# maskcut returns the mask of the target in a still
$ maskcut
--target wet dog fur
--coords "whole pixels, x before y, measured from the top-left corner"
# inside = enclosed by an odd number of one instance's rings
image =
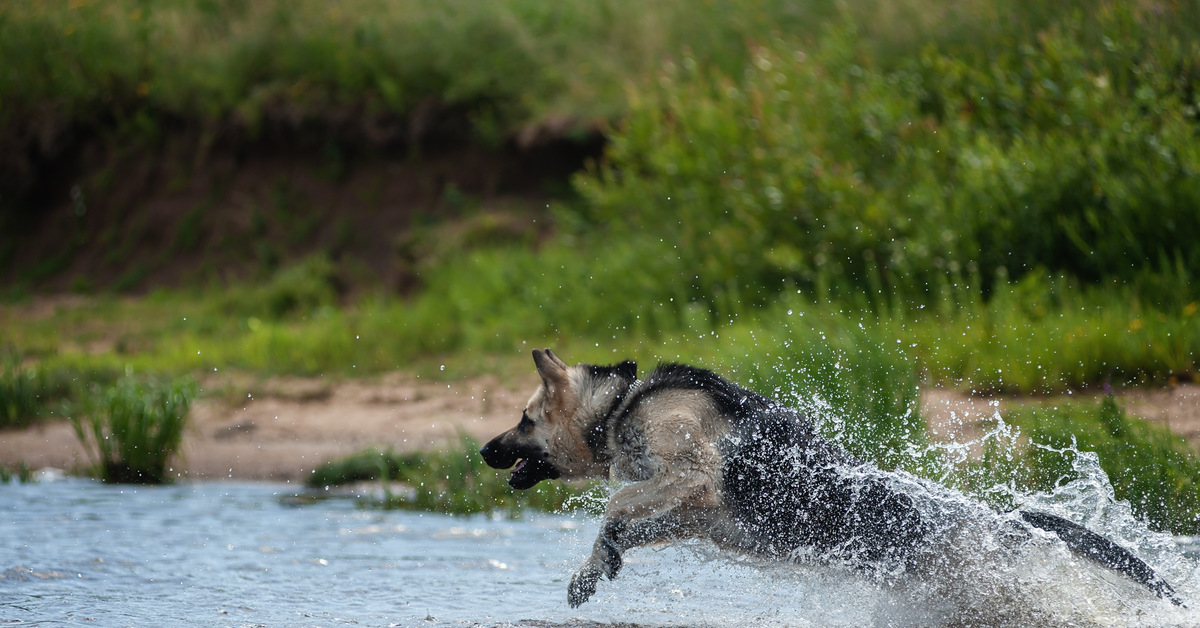
[[[787,560],[803,553],[865,569],[904,572],[933,535],[935,524],[924,517],[912,499],[889,481],[889,475],[861,462],[835,443],[819,436],[810,422],[796,410],[733,384],[708,370],[677,364],[662,364],[640,381],[633,361],[612,365],[567,364],[548,349],[532,351],[541,383],[528,402],[517,425],[485,444],[480,455],[495,469],[513,468],[508,482],[514,489],[528,489],[547,479],[578,480],[609,477],[627,483],[611,497],[591,553],[568,586],[568,603],[575,608],[593,596],[601,576],[614,579],[622,567],[622,556],[629,548],[692,538],[710,539],[717,547]],[[1171,587],[1128,550],[1066,519],[1045,513],[1021,512],[1023,522],[1058,536],[1075,552],[1121,572],[1178,604]]]

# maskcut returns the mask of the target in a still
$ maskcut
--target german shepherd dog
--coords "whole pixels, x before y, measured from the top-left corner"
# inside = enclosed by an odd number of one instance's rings
[[[721,548],[784,560],[804,555],[890,573],[905,572],[931,543],[940,524],[891,480],[898,476],[872,468],[820,434],[800,412],[729,382],[708,370],[677,364],[662,364],[641,381],[634,362],[606,366],[583,364],[569,366],[548,349],[532,351],[542,383],[529,400],[518,424],[487,443],[480,452],[487,464],[500,470],[514,467],[507,482],[515,489],[528,489],[547,479],[577,480],[610,477],[628,483],[611,497],[590,556],[572,577],[568,589],[568,604],[577,608],[592,596],[602,575],[613,580],[621,569],[623,553],[634,547],[689,538],[707,538]],[[1056,535],[1076,553],[1117,571],[1180,605],[1172,589],[1147,564],[1116,543],[1058,516],[1039,512],[1021,512],[1012,525],[1028,536],[1028,525]]]

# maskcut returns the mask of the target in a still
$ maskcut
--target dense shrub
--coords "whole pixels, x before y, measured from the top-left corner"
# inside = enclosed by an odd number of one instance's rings
[[[823,293],[897,293],[908,301],[924,302],[940,282],[974,276],[986,291],[998,275],[1012,279],[1033,271],[1063,272],[1087,280],[1132,278],[1143,272],[1179,266],[1194,274],[1200,269],[1200,212],[1200,145],[1196,120],[1197,44],[1170,34],[1145,17],[1109,7],[1098,17],[1108,48],[1092,49],[1081,19],[1036,33],[1013,33],[996,56],[961,55],[934,47],[882,69],[866,57],[855,25],[848,21],[805,48],[781,39],[763,45],[739,75],[716,72],[686,57],[664,71],[655,87],[634,93],[631,112],[615,133],[605,161],[578,179],[578,188],[591,205],[586,217],[617,235],[650,232],[663,241],[648,257],[676,253],[700,278],[687,282],[689,295],[721,308],[730,300],[764,303],[789,284]]]

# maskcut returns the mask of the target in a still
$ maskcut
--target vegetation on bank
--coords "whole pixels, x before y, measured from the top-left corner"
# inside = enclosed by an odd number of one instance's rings
[[[96,476],[107,483],[169,484],[178,473],[172,473],[170,462],[180,449],[191,403],[196,393],[195,383],[183,380],[164,383],[138,381],[131,378],[125,378],[106,389],[96,388],[85,410],[71,414],[70,419],[79,441],[94,459]]]
[[[1200,348],[1200,212],[1199,14],[1193,4],[967,2],[950,9],[924,1],[786,3],[556,3],[362,3],[357,14],[316,2],[13,2],[0,7],[0,57],[14,64],[0,78],[0,147],[13,143],[19,173],[80,128],[154,143],[178,126],[253,136],[273,128],[362,126],[327,141],[383,132],[375,141],[413,141],[430,108],[457,119],[476,142],[505,142],[538,125],[610,123],[606,156],[574,179],[575,199],[554,205],[555,233],[536,247],[494,240],[412,260],[422,286],[409,299],[378,292],[341,303],[333,259],[320,255],[280,269],[256,284],[196,286],[130,300],[104,295],[45,315],[1,315],[0,420],[13,427],[77,401],[80,384],[127,371],[184,375],[231,368],[274,374],[350,375],[445,365],[447,377],[527,359],[528,347],[551,345],[573,360],[695,361],[814,412],[828,434],[882,465],[940,478],[946,468],[928,446],[916,399],[917,383],[945,384],[979,392],[1044,393],[1101,385],[1194,380]],[[1010,472],[1042,490],[1072,476],[1071,449],[1097,451],[1117,493],[1158,528],[1197,533],[1196,451],[1107,403],[1015,411],[1010,417],[1036,444],[1013,458],[992,456],[964,476],[967,488],[999,502],[986,479]],[[353,463],[415,487],[388,503],[450,511],[559,506],[566,494],[513,496],[466,444],[461,451],[410,457],[374,452]],[[0,264],[15,244],[0,234]]]
[[[997,8],[979,0],[948,7],[925,0],[707,1],[689,4],[604,0],[546,3],[523,0],[424,2],[417,0],[368,0],[342,6],[316,0],[105,0],[33,0],[0,4],[0,56],[7,70],[0,78],[0,149],[50,156],[75,133],[99,133],[154,143],[184,124],[218,136],[236,130],[251,136],[277,126],[293,129],[327,126],[351,139],[382,143],[438,130],[433,114],[450,111],[466,126],[457,132],[481,141],[499,141],[529,126],[587,125],[619,118],[626,109],[625,89],[685,52],[703,64],[734,73],[750,58],[746,42],[765,41],[775,32],[802,39],[820,32],[839,12],[855,16],[867,29],[874,54],[884,57],[928,39],[984,45],[995,37]],[[1079,0],[1048,11],[1034,0],[1019,0],[1010,12],[1022,28],[1035,29],[1063,10],[1092,4]]]

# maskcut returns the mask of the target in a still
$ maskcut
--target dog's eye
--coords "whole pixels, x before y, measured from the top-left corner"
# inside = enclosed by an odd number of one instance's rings
[[[534,424],[533,420],[529,417],[527,413],[523,413],[520,421],[517,427],[519,431],[526,432],[531,430],[534,428]]]

